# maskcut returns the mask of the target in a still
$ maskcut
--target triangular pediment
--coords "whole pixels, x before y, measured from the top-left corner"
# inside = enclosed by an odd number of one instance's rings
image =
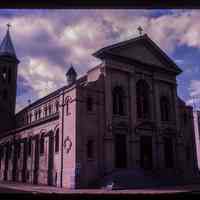
[[[148,64],[162,67],[166,67],[165,66],[164,62],[161,62],[148,48],[144,45],[142,45],[138,43],[133,45],[129,44],[128,46],[122,48],[118,48],[111,50],[113,54],[125,57],[125,58],[134,59]]]
[[[104,55],[114,55],[115,57],[119,56],[121,58],[126,58],[130,60],[137,61],[154,67],[158,67],[166,70],[175,72],[177,74],[181,73],[181,69],[153,42],[147,35],[145,35],[139,37],[112,45],[101,49],[95,53],[93,55],[99,58],[102,58],[106,56]]]

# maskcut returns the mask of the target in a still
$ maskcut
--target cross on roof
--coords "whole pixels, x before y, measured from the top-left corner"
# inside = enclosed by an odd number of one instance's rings
[[[8,29],[12,26],[8,23],[7,25]]]
[[[137,29],[139,32],[140,37],[141,36],[143,31],[143,29],[140,25]]]

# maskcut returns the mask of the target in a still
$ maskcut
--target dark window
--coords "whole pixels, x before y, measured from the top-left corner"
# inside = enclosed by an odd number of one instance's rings
[[[187,146],[186,149],[186,158],[189,162],[190,158],[190,146]]]
[[[124,115],[125,113],[125,97],[124,92],[122,88],[123,87],[117,86],[113,89],[113,95],[112,93],[113,99],[113,114],[120,115]]]
[[[7,70],[5,66],[3,69],[2,78],[4,82],[6,81],[7,77]]]
[[[38,111],[35,111],[35,120],[39,119],[38,118]]]
[[[56,130],[55,139],[55,152],[59,152],[59,129]]]
[[[87,143],[87,158],[89,159],[93,159],[94,157],[94,148],[93,150],[94,146],[94,141],[91,139],[89,139]]]
[[[66,115],[69,115],[69,100],[67,100],[66,103]]]
[[[188,124],[187,123],[187,114],[188,113],[184,112],[183,117],[184,125]]]
[[[52,113],[52,106],[50,105],[48,106],[49,110],[49,115],[53,114]]]
[[[29,118],[31,124],[32,121],[32,114],[31,112]]]
[[[38,110],[38,117],[40,120],[41,116],[41,110]]]
[[[19,142],[17,145],[17,155],[18,159],[20,156],[21,148],[21,144]]]
[[[93,109],[93,101],[92,97],[87,97],[87,103],[86,101],[87,105],[87,109],[88,111],[92,111]]]
[[[169,121],[170,117],[170,105],[167,97],[164,96],[160,98],[160,104],[161,116],[161,120],[164,121]]]
[[[165,164],[166,168],[173,168],[174,164],[173,153],[174,155],[173,150],[173,143],[171,138],[164,138],[164,152]]]
[[[32,142],[31,138],[29,138],[28,143],[28,155],[30,156],[31,155],[32,147]]]
[[[7,99],[8,95],[8,93],[6,89],[3,90],[2,98],[5,100]]]
[[[56,112],[58,112],[59,108],[59,101],[56,101],[55,105],[56,109]]]
[[[44,138],[44,134],[42,134],[40,140],[40,154],[43,154],[44,152],[44,141],[45,143]]]
[[[149,90],[150,92],[148,84],[143,80],[139,80],[136,85],[137,104],[137,117],[140,118],[149,118],[150,112],[149,105],[150,107],[149,98]]]
[[[45,106],[44,109],[44,115],[46,118],[47,114],[47,106]]]
[[[11,68],[9,68],[8,73],[8,83],[12,82],[11,81]]]

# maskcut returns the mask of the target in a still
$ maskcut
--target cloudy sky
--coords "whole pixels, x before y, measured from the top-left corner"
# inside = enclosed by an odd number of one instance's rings
[[[178,76],[178,95],[189,104],[193,104],[194,97],[200,96],[200,25],[199,21],[200,17],[200,10],[96,10],[92,9],[88,10],[74,10],[0,10],[0,41],[5,36],[7,22],[11,24],[11,35],[17,55],[20,61],[18,73],[17,111],[27,105],[30,98],[32,102],[36,100],[66,84],[65,73],[72,62],[77,71],[80,76],[89,69],[95,66],[100,61],[91,56],[93,52],[107,45],[138,36],[137,27],[142,26],[145,33],[165,51],[177,64],[184,72]]]

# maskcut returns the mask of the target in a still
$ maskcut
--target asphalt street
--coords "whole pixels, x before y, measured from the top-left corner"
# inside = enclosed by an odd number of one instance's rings
[[[28,193],[28,192],[20,190],[12,189],[8,188],[0,187],[0,194],[3,193]]]

